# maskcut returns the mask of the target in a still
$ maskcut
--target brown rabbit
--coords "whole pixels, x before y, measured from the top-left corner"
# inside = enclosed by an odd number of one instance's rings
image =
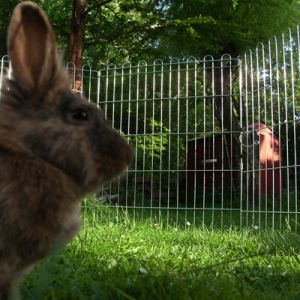
[[[49,255],[53,250],[66,244],[79,231],[80,198],[96,189],[103,183],[120,174],[131,163],[133,156],[131,148],[106,122],[101,111],[95,106],[75,95],[70,91],[67,73],[59,62],[54,32],[43,10],[30,1],[20,3],[15,9],[8,29],[8,46],[13,72],[13,80],[7,80],[3,89],[0,105],[0,299],[5,300],[10,298],[19,281],[31,268],[35,262]]]

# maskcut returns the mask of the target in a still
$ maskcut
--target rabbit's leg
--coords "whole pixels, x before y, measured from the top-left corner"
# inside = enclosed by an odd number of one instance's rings
[[[16,288],[12,289],[9,300],[21,300],[21,297],[19,287],[14,287]]]
[[[18,286],[23,277],[30,272],[33,267],[33,265],[28,266],[21,269],[22,270],[17,270],[14,266],[10,265],[7,263],[3,264],[3,262],[0,266],[0,300],[19,300],[20,298]]]
[[[10,295],[11,297],[11,282],[7,280],[5,280],[1,278],[0,281],[0,299],[3,300],[9,300],[11,299]]]
[[[14,274],[14,276],[13,280],[11,284],[11,294],[9,300],[20,300],[21,298],[19,286],[20,283],[25,276],[26,275],[32,271],[33,265],[31,265],[18,271]],[[0,298],[0,300],[2,300],[2,298]]]
[[[15,269],[15,265],[16,259],[14,259],[8,258],[6,262],[0,261],[0,300],[9,300],[11,299],[11,295],[13,278],[13,274]]]
[[[17,286],[14,288],[12,288],[12,285],[8,283],[6,284],[2,284],[4,285],[0,287],[0,299],[3,300],[20,300],[21,298],[19,291],[19,289]]]

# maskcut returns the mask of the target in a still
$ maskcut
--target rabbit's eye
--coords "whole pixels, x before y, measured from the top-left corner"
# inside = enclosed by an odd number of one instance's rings
[[[89,121],[89,111],[87,109],[81,108],[78,108],[74,109],[71,113],[72,119],[78,121]]]

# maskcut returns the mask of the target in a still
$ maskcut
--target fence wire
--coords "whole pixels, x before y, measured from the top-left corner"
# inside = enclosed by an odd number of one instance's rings
[[[268,228],[283,230],[287,228],[297,230],[298,220],[300,136],[299,132],[300,120],[299,88],[300,65],[300,46],[299,27],[294,32],[290,30],[280,37],[276,37],[237,58],[224,54],[219,60],[207,55],[201,60],[190,58],[184,60],[172,59],[168,61],[156,60],[152,63],[142,62],[135,64],[127,63],[120,66],[111,64],[102,66],[97,71],[86,65],[78,72],[71,63],[67,65],[73,88],[79,75],[82,81],[79,92],[98,105],[112,124],[134,147],[135,161],[125,174],[109,185],[101,188],[97,194],[99,202],[118,212],[124,210],[134,218],[151,219],[169,224],[200,225],[210,225],[222,228],[233,226],[250,226],[255,229]],[[1,60],[0,85],[4,76],[10,76],[9,58],[5,57]]]

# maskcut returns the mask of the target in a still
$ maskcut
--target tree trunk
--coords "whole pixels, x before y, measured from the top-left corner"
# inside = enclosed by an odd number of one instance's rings
[[[230,70],[225,67],[223,70],[222,75],[217,72],[215,79],[215,94],[217,95],[215,103],[216,115],[220,123],[220,125],[223,124],[224,129],[230,132],[239,132],[240,127],[238,115],[237,117],[234,112],[237,106],[235,100],[232,87],[234,83],[234,79],[230,84]],[[235,79],[234,72],[238,72],[238,70],[231,70],[232,74],[231,75]]]
[[[225,174],[225,176],[231,176],[235,182],[231,182],[230,188],[234,195],[238,192],[236,189],[239,184],[239,176],[236,175],[238,171],[237,170],[233,171],[236,167],[240,165],[240,143],[239,139],[240,131],[240,127],[239,116],[235,114],[235,109],[238,113],[236,99],[235,99],[233,87],[239,71],[237,67],[229,67],[230,63],[223,62],[223,64],[221,64],[215,68],[214,77],[214,91],[216,96],[214,105],[215,115],[219,122],[219,126],[223,129],[224,153],[225,165],[227,164],[231,171]]]
[[[84,39],[85,26],[85,22],[86,12],[85,14],[86,6],[86,0],[73,0],[73,6],[72,17],[70,38],[69,45],[69,62],[74,64],[75,80],[73,84],[72,88],[76,90],[81,90],[82,86],[82,75],[81,71],[83,64]]]

